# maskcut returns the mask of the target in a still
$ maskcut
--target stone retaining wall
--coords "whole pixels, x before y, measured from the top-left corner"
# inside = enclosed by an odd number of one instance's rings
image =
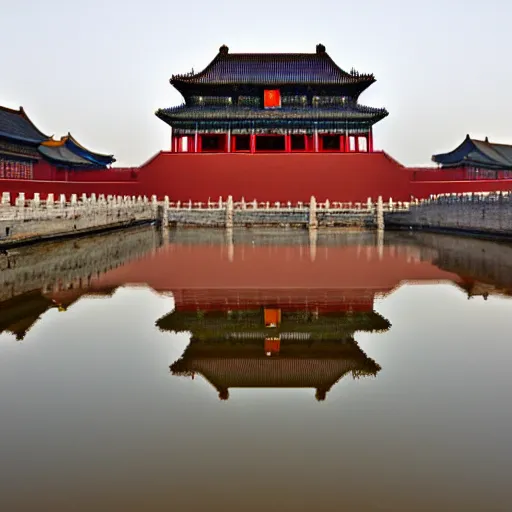
[[[375,204],[370,200],[366,203],[323,203],[317,204],[313,196],[309,204],[298,203],[293,205],[289,203],[259,203],[255,201],[250,203],[240,202],[235,203],[229,198],[225,202],[221,199],[215,203],[166,203],[164,209],[168,212],[165,216],[171,225],[182,226],[226,227],[289,226],[310,227],[308,228],[327,227],[383,228],[383,205],[381,200]]]
[[[70,202],[66,202],[65,197],[61,196],[57,202],[50,193],[46,201],[40,201],[36,193],[34,200],[26,201],[23,193],[15,200],[15,205],[11,205],[11,199],[8,193],[3,193],[0,205],[0,243],[53,235],[76,233],[155,220],[158,214],[158,206],[155,198],[151,201],[146,198],[102,196],[97,197],[93,194],[89,197],[84,196],[79,199],[73,195]]]
[[[385,213],[385,224],[389,227],[402,227],[414,229],[449,230],[462,232],[486,234],[496,236],[512,236],[512,194],[506,192],[500,193],[485,193],[436,196],[416,203],[412,203],[407,211],[394,212],[390,211]]]

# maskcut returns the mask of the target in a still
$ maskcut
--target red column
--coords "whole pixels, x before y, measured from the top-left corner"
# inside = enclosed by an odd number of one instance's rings
[[[199,153],[202,152],[202,135],[200,135],[198,134],[197,148],[197,152]]]
[[[340,135],[340,151],[342,152],[346,152],[346,136],[344,135]]]
[[[360,151],[359,144],[359,134],[357,134],[357,136],[356,134],[354,138],[355,140],[355,152],[359,152]]]
[[[291,135],[289,134],[285,134],[285,152],[290,153],[291,151]]]
[[[234,136],[231,136],[231,152],[236,152],[236,136],[232,135]]]
[[[194,152],[194,137],[192,136],[188,136],[187,139],[187,151],[190,152]]]
[[[250,137],[250,149],[251,153],[255,153],[256,151],[256,136],[255,134],[251,134]]]
[[[367,141],[368,152],[374,152],[373,141],[373,131],[371,127],[370,130],[368,134],[368,143]]]

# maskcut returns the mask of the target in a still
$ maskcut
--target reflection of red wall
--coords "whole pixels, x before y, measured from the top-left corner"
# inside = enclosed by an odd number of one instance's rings
[[[224,245],[194,245],[170,244],[138,260],[108,272],[95,280],[94,287],[111,287],[129,283],[144,283],[158,291],[171,291],[184,302],[201,301],[201,290],[208,290],[209,299],[215,297],[222,302],[228,292],[243,298],[246,291],[248,296],[260,289],[258,300],[271,302],[270,295],[277,294],[284,298],[288,294],[292,300],[300,300],[306,290],[320,300],[324,291],[329,291],[328,296],[341,296],[346,293],[366,304],[374,293],[392,290],[403,281],[459,280],[457,275],[441,270],[429,262],[414,261],[410,248],[383,247],[381,258],[377,246],[358,247],[350,246],[318,246],[313,262],[308,248],[300,246],[273,246],[235,245],[232,252]]]

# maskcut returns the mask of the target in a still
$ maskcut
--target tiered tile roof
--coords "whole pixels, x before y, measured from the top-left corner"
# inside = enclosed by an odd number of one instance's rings
[[[11,109],[6,107],[0,106],[0,137],[11,140],[24,142],[34,144],[38,144],[50,137],[41,132],[32,122],[28,117],[22,107],[18,110]]]
[[[90,168],[100,168],[104,167],[116,161],[112,155],[103,155],[91,152],[81,145],[73,138],[71,134],[68,135],[58,140],[51,139],[43,142],[39,147],[40,153],[55,164],[73,167]]]
[[[225,84],[248,84],[271,85],[299,84],[308,85],[316,84],[329,85],[364,84],[368,86],[375,81],[374,74],[361,74],[354,72],[349,73],[341,69],[326,52],[324,45],[317,45],[317,53],[229,53],[228,46],[222,46],[218,54],[206,68],[198,73],[174,75],[169,82],[179,88],[179,83],[220,85]]]
[[[472,139],[468,134],[465,139],[457,148],[450,152],[442,154],[433,155],[432,160],[447,168],[466,166],[475,167],[483,169],[512,170],[512,145],[498,144],[489,142],[487,138],[484,141]]]

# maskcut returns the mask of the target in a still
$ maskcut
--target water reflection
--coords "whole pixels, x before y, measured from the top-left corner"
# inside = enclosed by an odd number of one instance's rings
[[[13,249],[0,254],[0,332],[5,331],[14,334],[17,340],[22,340],[28,331],[48,309],[55,308],[62,312],[85,295],[110,296],[118,286],[105,287],[96,285],[101,276],[133,260],[141,257],[162,244],[160,233],[152,229],[142,228],[87,238]]]
[[[171,293],[175,299],[175,312],[157,322],[160,328],[177,332],[190,331],[187,321],[197,327],[197,319],[205,325],[223,325],[225,329],[248,328],[248,321],[261,327],[264,314],[274,307],[282,311],[286,329],[299,331],[310,340],[322,340],[318,331],[352,322],[357,311],[372,318],[375,297],[388,295],[403,283],[450,282],[464,290],[468,297],[496,295],[509,296],[512,291],[512,246],[483,241],[422,233],[387,233],[384,241],[381,233],[301,232],[257,231],[178,230],[169,232],[145,228],[87,239],[22,248],[0,255],[0,331],[13,333],[19,341],[47,310],[55,308],[62,312],[85,295],[109,297],[118,288],[127,284],[146,284],[159,293]],[[257,338],[279,337],[284,346],[287,334],[281,327],[272,331],[258,331]],[[224,340],[228,333],[219,328],[217,334],[218,340]],[[193,343],[201,339],[194,334]],[[366,330],[361,324],[356,330]]]
[[[486,300],[491,294],[510,295],[512,288],[512,247],[483,241],[422,233],[383,233],[327,231],[219,230],[188,230],[162,231],[144,228],[99,237],[24,248],[8,252],[0,262],[0,329],[22,340],[33,325],[51,308],[63,312],[83,297],[108,297],[125,284],[145,284],[159,293],[172,294],[175,304],[173,311],[156,321],[158,329],[172,333],[191,333],[190,343],[180,359],[169,366],[173,375],[192,377],[200,374],[218,391],[220,399],[227,399],[232,387],[303,387],[316,389],[316,399],[323,400],[334,384],[349,373],[353,377],[376,376],[381,367],[361,350],[354,338],[356,332],[385,332],[391,324],[374,310],[376,298],[388,296],[403,283],[427,283],[450,282],[466,292],[468,299],[479,295]]]
[[[318,232],[314,238],[304,231],[173,231],[160,233],[151,229],[16,250],[9,266],[0,254],[0,391],[0,455],[6,471],[0,483],[0,510],[327,510],[415,510],[508,510],[511,433],[509,319],[510,301],[500,299],[512,291],[512,250],[508,245],[424,234],[393,234]]]
[[[221,311],[175,311],[157,321],[159,329],[175,332],[188,331],[192,333],[190,343],[180,359],[170,366],[173,375],[193,377],[197,374],[202,376],[217,390],[220,399],[225,400],[229,398],[229,388],[315,388],[317,400],[325,400],[328,391],[343,377],[349,373],[354,378],[376,375],[381,368],[361,350],[353,338],[355,331],[366,331],[370,332],[388,329],[391,324],[375,312],[323,312],[313,305],[314,310],[287,308],[244,309]]]

